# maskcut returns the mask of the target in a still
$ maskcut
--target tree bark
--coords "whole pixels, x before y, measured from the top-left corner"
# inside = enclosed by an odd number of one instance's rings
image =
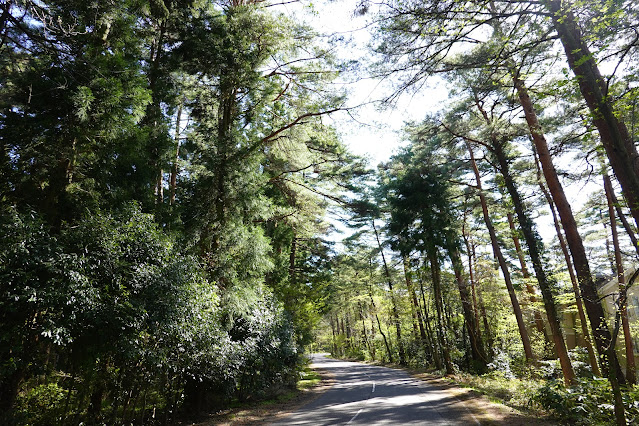
[[[577,78],[580,90],[592,115],[592,119],[597,130],[613,171],[620,183],[635,223],[639,226],[639,155],[624,123],[614,109],[612,102],[607,92],[607,84],[601,75],[594,57],[583,38],[576,20],[570,9],[571,3],[565,0],[543,0],[544,4],[552,14],[552,21],[565,51],[569,66]]]
[[[474,173],[485,224],[489,234],[494,255],[497,259],[505,281],[512,307],[517,323],[520,336],[523,346],[526,359],[529,362],[533,361],[534,357],[528,333],[526,329],[522,313],[507,264],[497,240],[496,233],[489,215],[487,203],[485,196],[482,189],[481,178],[470,142],[466,140],[466,145],[470,156],[471,166]]]
[[[401,333],[401,324],[394,290],[389,268],[388,267],[381,242],[379,236],[374,220],[372,220],[372,225],[378,246],[382,259],[384,271],[389,287],[391,297],[393,321],[395,325],[399,356],[399,361],[400,365],[406,365],[405,351],[404,348]]]
[[[454,374],[454,369],[450,355],[448,344],[443,326],[443,311],[441,291],[441,282],[440,267],[436,248],[432,247],[428,250],[429,261],[430,261],[433,284],[434,299],[436,311],[437,334],[443,355],[444,359],[444,365],[446,370],[446,374]]]
[[[586,342],[586,346],[589,356],[589,360],[594,374],[599,376],[601,375],[594,350],[591,341],[591,336],[584,311],[581,294],[576,276],[574,271],[574,267],[569,253],[568,248],[561,229],[561,225],[557,215],[554,202],[551,195],[546,188],[542,180],[540,167],[537,158],[537,151],[533,150],[537,172],[537,177],[540,188],[545,197],[550,209],[559,243],[564,257],[571,281],[572,286],[575,296],[576,304],[583,334]]]
[[[625,283],[625,275],[621,255],[616,225],[615,212],[612,195],[612,185],[608,174],[603,174],[604,186],[608,203],[611,231],[613,243],[619,290],[620,294],[626,294]],[[634,355],[633,342],[628,319],[626,304],[618,306],[624,336],[626,360],[626,380],[629,385],[636,385],[636,371]]]
[[[605,362],[606,349],[610,342],[610,333],[606,322],[604,313],[591,272],[585,249],[571,208],[555,169],[546,140],[524,82],[516,76],[512,77],[528,126],[547,185],[560,217],[571,254],[582,297],[584,298],[586,311],[589,317],[596,345],[602,362]],[[613,368],[619,368],[616,358],[608,360]]]

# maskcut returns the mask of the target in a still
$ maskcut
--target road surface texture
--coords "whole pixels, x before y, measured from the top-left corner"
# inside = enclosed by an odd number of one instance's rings
[[[481,424],[457,397],[443,387],[427,383],[413,378],[404,371],[389,368],[331,359],[320,355],[313,355],[313,368],[318,368],[333,376],[334,385],[319,397],[296,411],[279,420],[271,425],[406,425],[477,425]]]

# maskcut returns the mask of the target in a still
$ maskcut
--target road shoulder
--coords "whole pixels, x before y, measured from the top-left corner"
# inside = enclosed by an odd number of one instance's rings
[[[328,371],[311,366],[311,368],[319,374],[321,378],[320,382],[316,385],[310,388],[302,390],[294,390],[294,395],[284,400],[273,400],[257,402],[243,405],[242,407],[228,409],[218,412],[209,414],[205,420],[196,424],[199,426],[227,426],[262,425],[281,420],[292,413],[314,400],[333,386],[334,380]]]

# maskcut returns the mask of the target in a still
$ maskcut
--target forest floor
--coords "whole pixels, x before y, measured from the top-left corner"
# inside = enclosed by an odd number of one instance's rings
[[[507,406],[499,402],[498,398],[491,397],[469,387],[465,387],[460,378],[452,377],[440,377],[425,371],[401,367],[396,365],[381,364],[375,363],[379,365],[404,370],[414,377],[438,388],[443,388],[457,399],[475,419],[483,425],[525,426],[544,426],[557,425],[557,422],[539,412],[528,412]],[[333,385],[334,381],[327,371],[317,370],[321,379],[313,386],[306,389],[294,390],[282,395],[276,399],[252,403],[210,414],[196,426],[261,425],[284,419],[287,415],[312,401]]]
[[[413,376],[432,385],[444,388],[457,399],[461,401],[467,410],[483,425],[528,426],[545,426],[560,424],[542,413],[521,411],[503,404],[496,398],[481,393],[474,389],[467,387],[457,381],[455,377],[440,377],[424,372],[420,372],[415,370],[402,368]]]

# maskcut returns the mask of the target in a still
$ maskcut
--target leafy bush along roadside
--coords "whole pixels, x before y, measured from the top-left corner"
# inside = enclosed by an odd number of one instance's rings
[[[610,385],[607,379],[600,378],[580,379],[576,386],[567,389],[561,382],[554,380],[549,381],[534,394],[533,400],[553,413],[555,417],[563,423],[582,425],[604,425],[615,424],[614,406],[610,403],[613,399]],[[639,386],[634,386],[622,394],[626,411],[626,417],[629,424],[637,424],[639,420]]]
[[[172,418],[179,409],[223,404],[232,398],[247,399],[263,395],[267,389],[295,382],[298,360],[294,334],[282,309],[265,289],[255,289],[241,311],[222,307],[216,286],[205,279],[195,259],[181,254],[153,222],[152,217],[131,206],[116,215],[94,213],[76,226],[64,226],[55,238],[35,215],[5,212],[0,225],[0,348],[0,386],[4,406],[1,419],[3,424],[111,423],[132,421],[159,422]],[[15,402],[13,411],[6,410],[9,401]]]

